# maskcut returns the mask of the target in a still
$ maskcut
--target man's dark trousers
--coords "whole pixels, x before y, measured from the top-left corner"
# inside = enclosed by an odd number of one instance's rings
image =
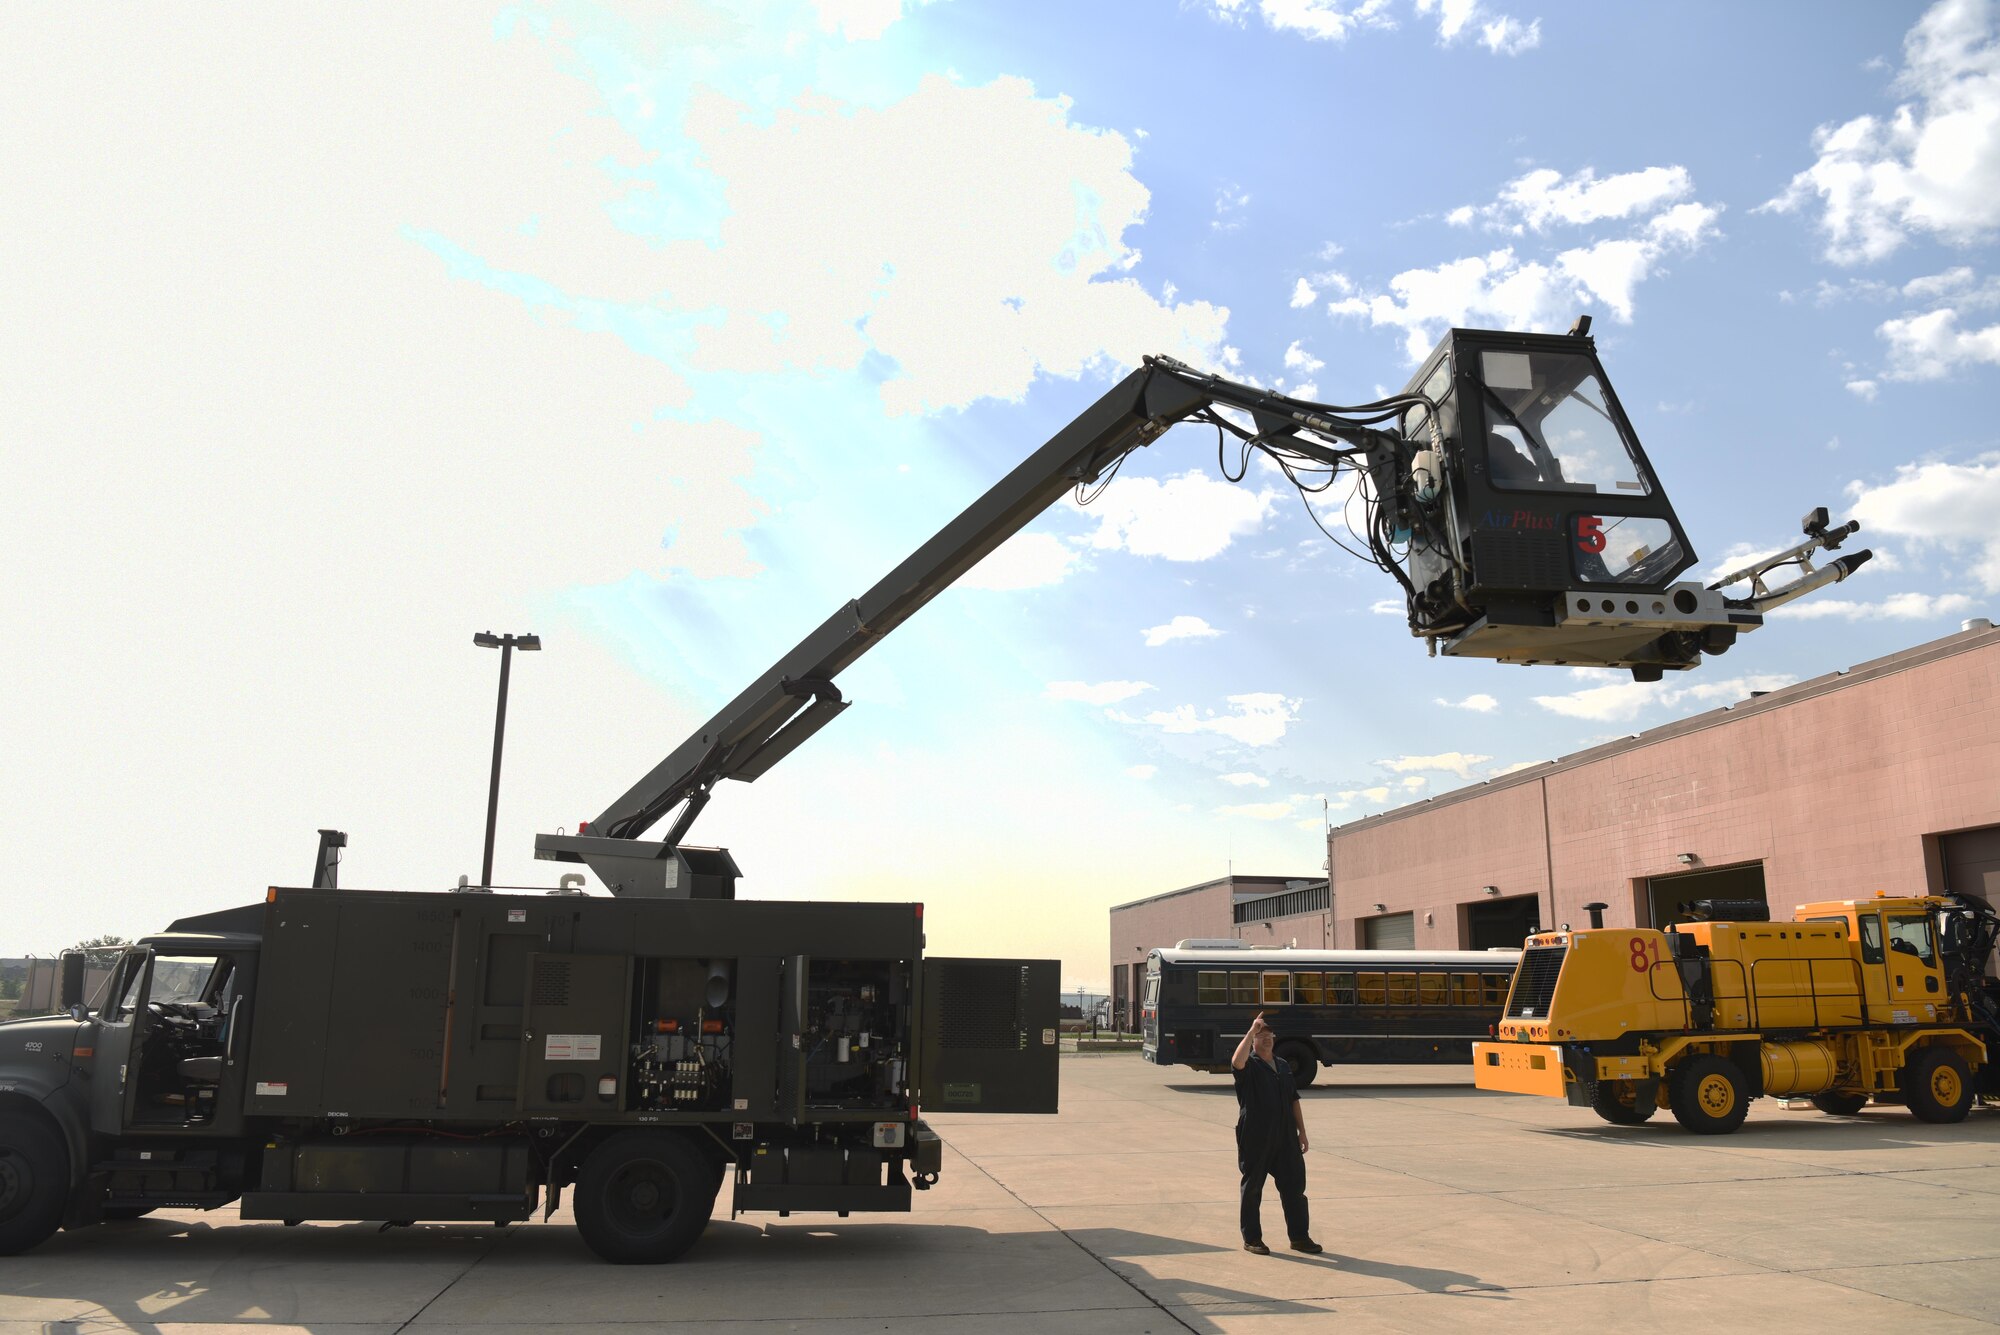
[[[1238,1160],[1242,1175],[1240,1217],[1242,1236],[1246,1242],[1262,1240],[1260,1208],[1266,1177],[1276,1185],[1280,1197],[1287,1233],[1290,1240],[1310,1237],[1308,1206],[1305,1194],[1305,1168],[1303,1156],[1294,1137],[1276,1143],[1267,1155]],[[1238,1146],[1240,1154],[1250,1147]]]

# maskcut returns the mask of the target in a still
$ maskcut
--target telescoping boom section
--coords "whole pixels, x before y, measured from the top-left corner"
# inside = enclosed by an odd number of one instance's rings
[[[1182,422],[1214,429],[1219,469],[1231,480],[1243,478],[1253,451],[1273,462],[1299,490],[1310,518],[1337,543],[1393,580],[1403,596],[1409,630],[1434,652],[1508,662],[1628,668],[1642,680],[1689,668],[1762,624],[1764,610],[1846,576],[1870,556],[1865,550],[1814,568],[1813,553],[1835,548],[1859,526],[1830,527],[1824,509],[1807,515],[1804,542],[1710,587],[1679,579],[1697,556],[1598,359],[1585,316],[1567,336],[1451,330],[1400,394],[1347,407],[1297,399],[1197,371],[1168,357],[1148,358],[875,585],[824,622],[575,835],[539,835],[537,857],[588,864],[617,895],[683,897],[722,893],[730,877],[704,877],[682,852],[683,837],[721,779],[753,781],[848,708],[835,679],[870,648],[1072,489],[1086,505],[1114,478],[1123,461]],[[1312,499],[1339,484],[1346,505],[1316,509]],[[1782,565],[1797,575],[1774,591],[1763,578]],[[641,837],[678,808],[664,839]]]
[[[1718,904],[1719,916],[1657,930],[1605,928],[1540,933],[1527,940],[1494,1041],[1474,1044],[1475,1083],[1482,1089],[1563,1098],[1614,1123],[1637,1124],[1666,1107],[1690,1131],[1713,1135],[1736,1130],[1757,1095],[1808,1098],[1825,1113],[1853,1116],[1872,1099],[1900,1103],[1926,1122],[1963,1120],[1980,1094],[2000,1095],[2000,984],[1984,972],[2000,929],[1991,907],[1970,897],[1883,898],[1804,904],[1789,923],[1766,922],[1760,904]]]

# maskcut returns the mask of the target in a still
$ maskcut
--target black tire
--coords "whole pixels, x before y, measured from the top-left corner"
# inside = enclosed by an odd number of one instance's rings
[[[1825,1092],[1811,1097],[1811,1102],[1822,1112],[1836,1116],[1854,1116],[1859,1114],[1869,1101],[1869,1095],[1857,1093]]]
[[[1295,1088],[1301,1090],[1311,1087],[1317,1076],[1320,1064],[1312,1048],[1302,1043],[1292,1042],[1276,1050],[1274,1055],[1286,1061],[1291,1068]]]
[[[1618,1125],[1640,1125],[1649,1120],[1657,1108],[1657,1100],[1650,1096],[1641,1099],[1633,1081],[1598,1080],[1592,1092],[1592,1108],[1604,1121]],[[1654,1083],[1649,1081],[1647,1087],[1651,1089]]]
[[[1914,1116],[1928,1123],[1947,1124],[1964,1121],[1975,1101],[1969,1066],[1954,1050],[1941,1046],[1926,1046],[1918,1050],[1907,1062],[1902,1083],[1906,1105]]]
[[[1735,1131],[1747,1116],[1749,1097],[1743,1073],[1724,1057],[1701,1053],[1683,1062],[1670,1076],[1670,1104],[1676,1120],[1686,1129],[1697,1134],[1718,1135]]]
[[[19,1111],[0,1111],[0,1255],[16,1255],[34,1248],[58,1230],[70,1195],[70,1174],[66,1146],[58,1129],[42,1117]]]
[[[686,1138],[673,1132],[627,1131],[607,1139],[585,1159],[573,1193],[573,1209],[578,1229],[586,1244],[601,1258],[618,1264],[656,1264],[674,1260],[690,1248],[706,1227],[720,1181],[708,1156]]]

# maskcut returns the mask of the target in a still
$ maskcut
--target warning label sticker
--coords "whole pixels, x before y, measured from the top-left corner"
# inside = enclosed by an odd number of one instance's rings
[[[1052,1028],[1045,1028],[1042,1032],[1042,1044],[1046,1046],[1052,1046],[1056,1044],[1057,1040],[1057,1030]]]
[[[288,1095],[288,1082],[280,1082],[258,1081],[255,1085],[255,1095],[265,1097],[282,1097]]]
[[[545,1036],[545,1061],[598,1061],[601,1057],[601,1034],[565,1034],[551,1033]]]
[[[526,917],[526,913],[525,909],[507,909],[506,914],[508,923],[525,923]]]

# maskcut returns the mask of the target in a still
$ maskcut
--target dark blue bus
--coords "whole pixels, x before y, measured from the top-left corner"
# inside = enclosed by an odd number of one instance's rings
[[[1290,1063],[1299,1087],[1311,1086],[1322,1067],[1334,1063],[1470,1063],[1472,1041],[1488,1038],[1502,1014],[1519,954],[1516,950],[1461,951],[1367,950],[1332,951],[1185,946],[1151,951],[1142,1000],[1143,1056],[1148,1062],[1227,1072],[1235,1048],[1260,1010],[1276,1032],[1275,1054]]]

